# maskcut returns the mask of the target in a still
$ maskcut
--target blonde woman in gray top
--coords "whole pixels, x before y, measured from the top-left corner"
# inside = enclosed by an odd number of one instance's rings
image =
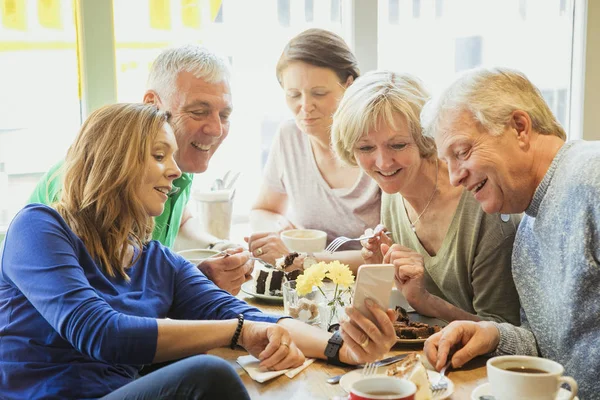
[[[411,76],[387,71],[373,71],[359,78],[346,92],[335,114],[332,129],[332,142],[339,157],[350,165],[359,165],[383,190],[381,215],[383,224],[375,230],[376,238],[364,242],[359,256],[367,263],[393,263],[396,267],[396,284],[412,307],[419,313],[447,320],[491,320],[519,324],[519,301],[511,273],[511,253],[519,217],[510,215],[486,215],[469,192],[471,188],[453,187],[448,180],[448,165],[437,157],[435,144],[432,139],[422,135],[419,118],[422,107],[430,96],[419,80]],[[382,232],[389,229],[393,237],[389,240]]]

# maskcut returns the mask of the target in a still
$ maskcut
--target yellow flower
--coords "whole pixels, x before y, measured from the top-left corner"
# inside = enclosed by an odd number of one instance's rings
[[[327,265],[328,272],[326,273],[326,277],[332,280],[336,284],[347,287],[350,287],[354,281],[354,277],[347,265],[343,264],[338,261],[333,261]]]
[[[296,287],[296,291],[301,295],[309,294],[312,290],[313,286],[322,286],[323,282],[322,282],[326,274],[325,263],[317,263],[306,269],[302,275],[298,276]]]

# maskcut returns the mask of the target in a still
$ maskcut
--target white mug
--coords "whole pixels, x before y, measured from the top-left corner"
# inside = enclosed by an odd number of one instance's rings
[[[288,249],[293,252],[301,252],[314,253],[323,251],[325,249],[327,241],[327,233],[323,231],[314,229],[292,229],[281,232],[280,237],[283,242]]]
[[[554,400],[562,384],[567,382],[571,392],[570,400],[576,396],[578,391],[578,385],[572,377],[562,376],[564,369],[562,365],[554,361],[538,357],[524,356],[515,356],[501,356],[492,358],[487,361],[487,373],[492,393],[497,400]]]

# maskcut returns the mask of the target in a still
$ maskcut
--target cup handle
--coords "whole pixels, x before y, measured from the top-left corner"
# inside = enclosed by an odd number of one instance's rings
[[[568,385],[570,389],[571,395],[568,400],[573,400],[577,394],[578,392],[578,387],[577,383],[572,377],[568,376],[563,376],[559,378],[559,387],[564,383],[568,384]]]

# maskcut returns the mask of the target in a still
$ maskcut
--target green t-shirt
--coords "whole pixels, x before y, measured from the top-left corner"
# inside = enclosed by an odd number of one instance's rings
[[[193,180],[193,174],[183,173],[181,177],[173,181],[173,185],[180,189],[176,194],[169,196],[162,214],[155,218],[155,226],[152,237],[153,240],[157,240],[167,247],[172,247],[179,230],[183,213],[186,205],[189,200],[191,191],[191,184]],[[28,203],[39,203],[50,205],[58,200],[62,186],[62,174],[60,170],[63,165],[64,161],[61,161],[55,165],[45,174],[37,185],[29,199]]]

